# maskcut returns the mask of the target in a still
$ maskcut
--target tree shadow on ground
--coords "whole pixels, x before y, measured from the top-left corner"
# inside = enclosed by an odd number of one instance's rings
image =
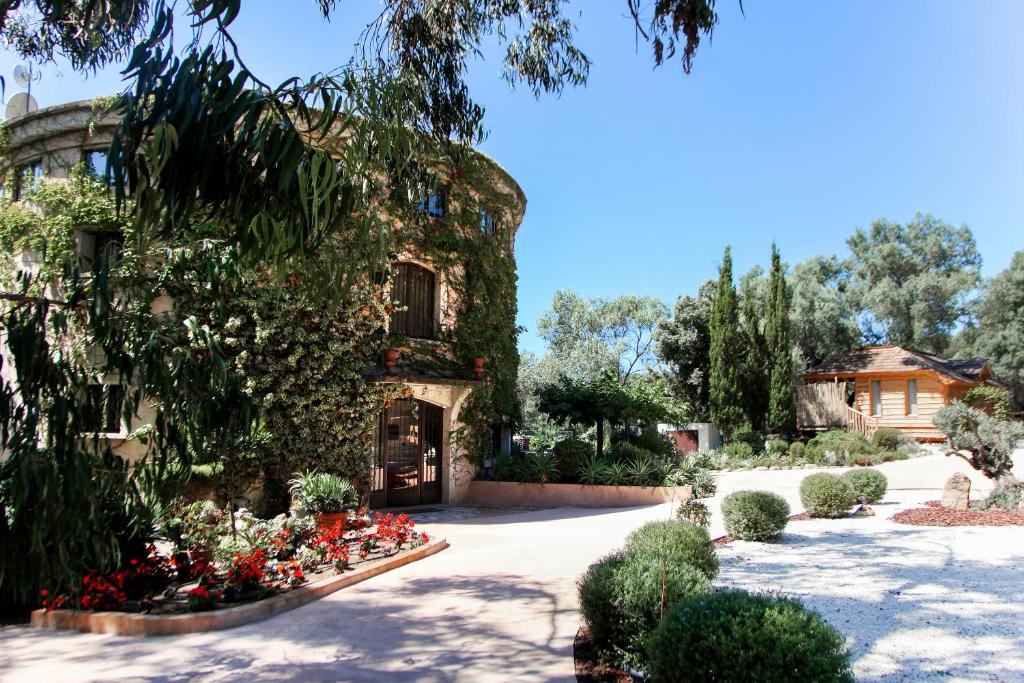
[[[562,644],[555,636],[554,620],[573,609],[562,605],[543,584],[514,574],[486,576],[453,576],[405,579],[397,586],[366,583],[264,621],[229,630],[175,637],[127,638],[14,629],[0,632],[0,661],[9,672],[32,667],[43,671],[48,662],[57,662],[77,680],[126,679],[156,681],[206,680],[229,681],[387,681],[406,680],[429,681],[480,680],[480,675],[462,672],[492,671],[495,680],[570,681],[573,677],[571,668],[562,675],[551,675],[552,663],[561,664],[571,652],[571,639]],[[489,623],[478,606],[495,600],[506,606],[508,619],[500,625]],[[418,618],[424,595],[445,601],[442,617],[436,618],[436,603],[429,618]],[[500,643],[501,665],[495,658],[495,643]],[[537,629],[538,618],[551,622]],[[506,669],[509,661],[515,662],[515,671]]]
[[[1024,648],[1024,550],[1009,551],[997,562],[968,557],[957,551],[953,541],[962,541],[962,532],[921,528],[885,528],[872,534],[856,529],[801,530],[797,524],[795,533],[784,533],[781,548],[766,555],[761,549],[739,544],[723,552],[723,569],[718,581],[730,587],[776,590],[798,598],[821,614],[848,638],[858,680],[921,680],[944,676],[961,676],[976,680],[1024,680],[1024,664],[1019,657]]]

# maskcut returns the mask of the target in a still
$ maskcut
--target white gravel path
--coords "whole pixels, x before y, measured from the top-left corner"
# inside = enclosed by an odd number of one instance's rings
[[[791,521],[779,545],[737,541],[721,549],[722,570],[716,584],[753,590],[772,590],[799,598],[847,636],[858,681],[910,681],[933,680],[978,681],[1024,681],[1024,527],[950,528],[906,526],[888,520],[894,512],[936,498],[934,491],[894,491],[875,507],[876,516],[834,520]]]

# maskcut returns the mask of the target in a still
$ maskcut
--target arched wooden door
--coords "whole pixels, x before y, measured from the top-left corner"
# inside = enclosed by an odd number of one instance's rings
[[[437,503],[441,501],[441,489],[443,454],[443,409],[430,403],[413,399],[397,399],[382,413],[377,445],[375,449],[370,503],[372,507],[387,507]]]

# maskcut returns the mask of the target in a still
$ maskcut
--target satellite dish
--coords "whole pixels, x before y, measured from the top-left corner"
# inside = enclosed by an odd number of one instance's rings
[[[14,79],[18,86],[24,88],[28,87],[31,82],[34,78],[35,74],[32,73],[31,66],[27,68],[21,64],[15,65],[14,74]]]
[[[17,93],[10,98],[6,107],[5,114],[5,118],[9,119],[30,113],[38,110],[38,104],[34,97],[26,93]]]

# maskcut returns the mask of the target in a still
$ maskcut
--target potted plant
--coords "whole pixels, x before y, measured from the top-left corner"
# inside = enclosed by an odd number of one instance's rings
[[[313,517],[321,533],[326,533],[332,530],[340,523],[341,532],[345,530],[349,513],[357,508],[358,495],[353,485],[345,478],[332,474],[313,471],[297,474],[289,483],[293,499],[302,513]]]

